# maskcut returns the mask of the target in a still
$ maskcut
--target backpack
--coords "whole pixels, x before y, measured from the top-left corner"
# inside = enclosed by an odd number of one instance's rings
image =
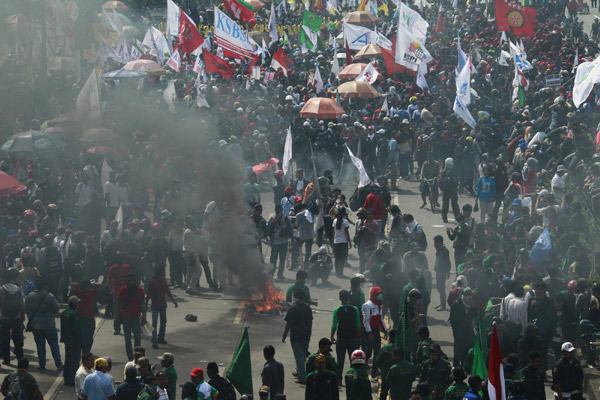
[[[451,171],[452,170],[446,170],[445,173],[442,173],[440,185],[441,190],[452,190],[454,187],[455,183],[452,178]]]
[[[14,293],[11,293],[3,287],[0,290],[0,306],[3,317],[8,318],[18,318],[22,303],[22,294],[20,290],[18,290]]]
[[[21,387],[21,378],[18,374],[18,372],[14,372],[9,378],[8,393],[6,397],[8,399],[16,400],[20,400],[25,399],[25,395]]]
[[[236,392],[234,387],[232,383],[227,380],[228,379],[223,378],[222,392],[220,391],[218,396],[220,400],[236,400]]]

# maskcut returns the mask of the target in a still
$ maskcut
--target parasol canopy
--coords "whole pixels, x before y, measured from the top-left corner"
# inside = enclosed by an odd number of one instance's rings
[[[378,18],[372,14],[365,11],[355,11],[347,14],[344,20],[347,23],[355,25],[363,26],[367,26],[374,25]]]
[[[26,186],[11,176],[4,172],[0,171],[0,198],[6,197],[10,195],[17,195],[22,193],[26,191]]]
[[[344,68],[342,70],[339,74],[339,79],[354,79],[366,68],[368,64],[362,63],[355,63],[348,65]]]
[[[163,68],[159,64],[154,61],[150,60],[145,60],[142,59],[138,60],[131,61],[124,65],[122,69],[127,70],[134,71],[138,71],[145,72],[149,74],[161,74],[165,72]]]
[[[127,5],[120,1],[109,1],[103,5],[103,8],[107,10],[112,9],[114,9],[119,12],[127,11],[129,9]]]
[[[337,102],[329,98],[318,98],[312,98],[308,100],[300,112],[300,117],[305,118],[333,119],[341,117],[345,112],[337,103]]]
[[[343,98],[368,98],[379,97],[380,93],[370,84],[366,82],[360,81],[352,81],[341,84],[338,88],[339,95]]]
[[[122,70],[117,70],[108,72],[101,75],[102,78],[106,80],[114,80],[134,78],[145,78],[148,74],[142,71],[128,70],[120,69]]]
[[[31,130],[12,135],[0,148],[0,152],[7,154],[12,153],[33,153],[37,154],[50,153],[56,153],[64,149],[67,145],[63,141],[54,134]]]
[[[370,43],[360,49],[354,57],[355,60],[375,58],[377,57],[381,57],[383,54],[380,46],[379,45]]]

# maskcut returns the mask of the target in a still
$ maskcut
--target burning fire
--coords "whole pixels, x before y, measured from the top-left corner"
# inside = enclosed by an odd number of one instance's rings
[[[283,309],[286,304],[286,300],[281,290],[273,286],[270,280],[266,279],[263,285],[254,287],[254,293],[251,300],[243,302],[243,305],[252,309],[256,312],[262,313],[266,313]]]

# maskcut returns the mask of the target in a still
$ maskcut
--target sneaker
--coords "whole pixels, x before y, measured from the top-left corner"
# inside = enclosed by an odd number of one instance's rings
[[[64,369],[64,365],[63,364],[61,364],[57,366],[56,365],[57,371],[62,371]]]
[[[423,203],[420,207],[420,209],[422,209],[426,207],[427,203]]]
[[[158,339],[158,344],[164,344],[164,345],[168,344],[167,341],[166,341],[163,339]]]
[[[120,331],[116,330],[114,332],[113,330],[113,335],[119,335],[122,333]]]
[[[291,374],[295,377],[297,377],[298,373],[297,374],[297,370],[293,370]]]

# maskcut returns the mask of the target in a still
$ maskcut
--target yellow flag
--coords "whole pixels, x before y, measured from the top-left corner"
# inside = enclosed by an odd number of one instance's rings
[[[357,8],[358,11],[365,11],[368,0],[361,0],[361,1]]]
[[[385,3],[376,9],[379,11],[383,11],[386,16],[389,14],[388,7],[387,3]]]

